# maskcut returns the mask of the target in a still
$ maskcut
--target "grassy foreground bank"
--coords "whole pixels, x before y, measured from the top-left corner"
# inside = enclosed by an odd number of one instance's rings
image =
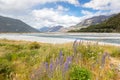
[[[56,45],[50,44],[46,44],[34,42],[19,41],[15,41],[3,39],[4,40],[0,40],[0,80],[119,80],[119,73],[118,68],[116,71],[116,65],[112,64],[111,62],[111,58],[114,58],[119,59],[120,57],[120,47],[110,46],[101,46],[96,44],[92,44],[88,43],[88,44],[81,42],[79,42],[75,41],[74,43],[60,44],[54,44]]]

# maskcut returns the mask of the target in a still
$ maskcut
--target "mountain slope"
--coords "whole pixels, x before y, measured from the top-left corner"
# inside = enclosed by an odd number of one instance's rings
[[[98,24],[106,20],[111,17],[111,15],[109,16],[102,15],[98,16],[95,16],[91,18],[86,19],[75,26],[88,26]]]
[[[60,29],[64,27],[62,26],[56,26],[52,27],[49,31],[50,32],[59,32]]]
[[[116,15],[101,23],[96,25],[92,25],[86,28],[83,28],[78,31],[85,32],[120,32],[120,13]]]
[[[48,32],[50,28],[48,27],[43,27],[38,30],[41,32]]]
[[[40,29],[40,32],[58,32],[64,27],[62,26],[55,26],[53,27],[44,27]]]
[[[106,20],[113,16],[114,16],[114,14],[112,15],[107,16],[105,15],[96,16],[89,18],[88,18],[82,21],[76,25],[72,26],[68,29],[68,31],[73,32],[82,28],[85,28],[91,25],[95,25],[101,23]]]
[[[39,31],[33,28],[20,20],[16,19],[14,19],[6,17],[0,16],[0,32],[2,33],[6,32],[4,33],[10,33],[8,32],[13,33],[11,32],[15,33],[14,32],[18,33],[22,33],[22,32],[26,33],[31,32],[39,32]]]

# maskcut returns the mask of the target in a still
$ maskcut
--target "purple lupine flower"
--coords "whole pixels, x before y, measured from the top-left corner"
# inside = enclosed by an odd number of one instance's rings
[[[67,57],[66,62],[64,64],[64,72],[66,72],[67,71],[72,60],[72,59],[71,55],[70,57]]]
[[[44,63],[45,67],[45,71],[48,72],[49,66],[50,65],[46,62]]]
[[[48,69],[48,63],[46,61],[45,64],[46,69]]]
[[[73,46],[76,45],[77,39],[76,39],[73,44]]]
[[[63,54],[62,50],[60,50],[59,57],[60,59],[63,55]]]
[[[49,68],[50,72],[54,71],[53,70],[53,63],[50,63]]]
[[[41,78],[44,72],[44,67],[45,67],[44,63],[42,63],[39,68],[32,72],[32,75],[30,76],[30,80],[37,80],[40,76]]]
[[[57,66],[58,64],[59,66],[59,58],[56,58],[54,65],[55,69]]]
[[[76,55],[77,52],[77,40],[75,40],[73,44],[73,50]]]
[[[61,65],[64,63],[62,51],[61,50],[57,59],[56,57],[55,63],[55,67],[57,67],[57,65],[63,66]]]
[[[101,68],[103,68],[105,64],[106,56],[107,58],[108,53],[105,52],[102,57],[101,64]]]
[[[54,67],[53,63],[50,63],[49,67],[49,71],[48,76],[51,78],[53,75]]]
[[[59,58],[59,64],[62,65],[64,61],[63,60],[63,53],[64,52],[60,51]]]

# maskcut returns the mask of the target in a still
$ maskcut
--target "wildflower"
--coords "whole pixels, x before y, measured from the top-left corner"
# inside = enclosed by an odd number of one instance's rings
[[[44,63],[45,67],[45,72],[47,72],[49,68],[49,66],[47,62]]]
[[[48,74],[50,78],[53,76],[54,67],[53,63],[50,63],[49,68],[49,73]]]
[[[32,75],[30,75],[30,80],[36,80],[44,75],[44,68],[45,66],[43,62],[38,69],[32,72]]]
[[[64,64],[64,72],[66,72],[67,71],[72,60],[72,57],[71,56],[67,58],[65,63]]]
[[[59,64],[62,65],[63,63],[63,53],[64,52],[60,51],[59,58]]]
[[[101,68],[103,68],[105,64],[106,57],[108,56],[108,53],[104,53],[102,57],[101,64]]]
[[[77,45],[77,40],[75,40],[73,44],[73,48],[75,55],[77,53],[77,49],[78,43]]]
[[[60,58],[63,56],[62,51],[63,50],[60,50],[59,57]]]

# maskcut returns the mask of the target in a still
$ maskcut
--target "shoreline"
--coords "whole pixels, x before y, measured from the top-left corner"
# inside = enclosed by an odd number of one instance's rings
[[[54,38],[40,37],[34,36],[30,36],[26,35],[28,36],[24,35],[9,35],[3,34],[5,35],[0,35],[0,39],[5,39],[12,40],[21,41],[25,41],[38,42],[44,43],[57,44],[61,44],[74,42],[76,39],[71,39],[61,38]],[[102,45],[116,46],[120,46],[119,44],[110,43],[102,42],[95,41],[85,40],[81,40],[77,39],[79,41],[84,43],[88,43]]]
[[[65,43],[74,42],[75,39],[67,39],[55,38],[51,38],[41,37],[31,36],[27,36],[23,35],[25,36],[21,35],[9,35],[11,36],[7,35],[2,35],[1,37],[0,35],[0,39],[4,39],[13,40],[21,41],[19,40],[27,41],[36,42],[34,41],[38,42],[45,43],[57,44],[61,44]]]

